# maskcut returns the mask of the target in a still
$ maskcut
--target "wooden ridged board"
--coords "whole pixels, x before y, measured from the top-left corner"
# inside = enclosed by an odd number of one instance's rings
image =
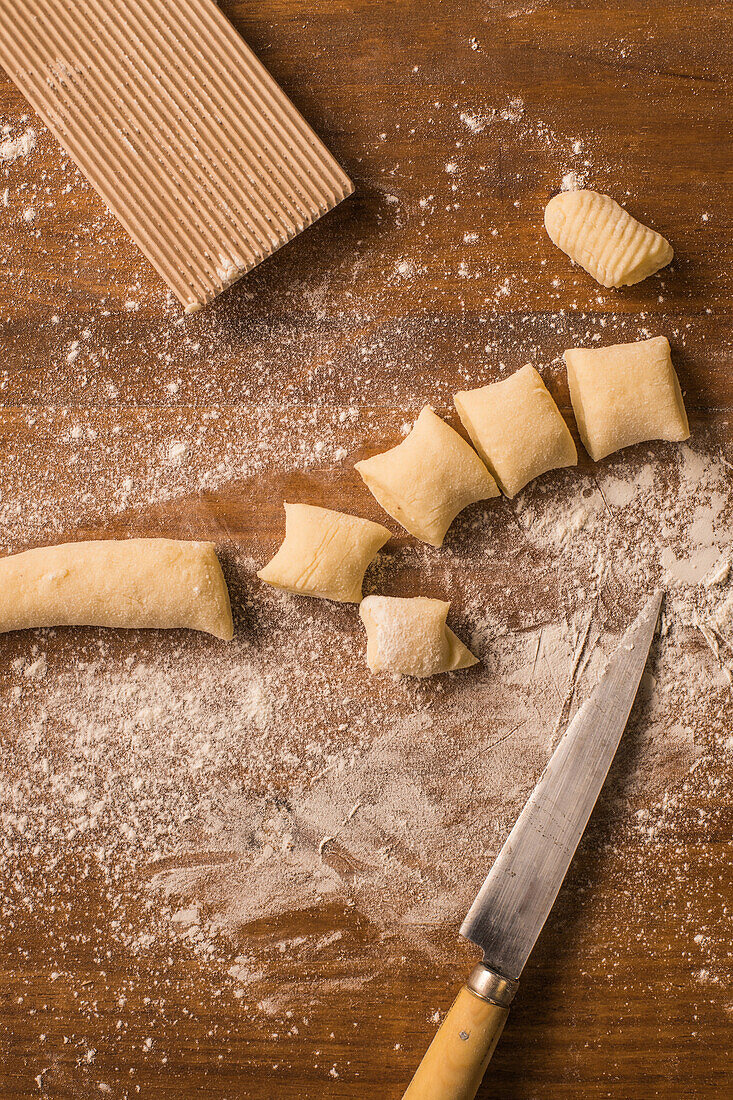
[[[354,191],[351,181],[212,0],[77,0],[72,4],[49,0],[0,0],[0,62],[187,310],[194,312]]]

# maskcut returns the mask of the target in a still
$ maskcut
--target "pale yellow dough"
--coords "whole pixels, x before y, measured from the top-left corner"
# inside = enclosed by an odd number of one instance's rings
[[[546,230],[552,241],[603,286],[613,288],[637,283],[669,264],[673,257],[673,249],[666,239],[631,216],[610,196],[590,190],[577,190],[559,193],[546,206],[544,218]]]
[[[458,513],[472,503],[498,495],[499,491],[484,464],[467,442],[428,407],[422,410],[414,427],[406,439],[393,449],[356,464],[356,468],[368,487],[385,511],[417,538],[436,547],[441,546],[448,528]]]
[[[286,521],[285,538],[279,550],[267,565],[257,573],[258,577],[268,583],[292,592],[342,602],[359,602],[362,597],[363,578],[367,567],[391,536],[390,531],[381,525],[365,519],[312,505],[285,503]]]
[[[75,625],[129,628],[187,628],[206,632],[228,641],[234,636],[228,589],[212,543],[161,539],[133,539],[70,543],[34,549],[0,559],[0,631]]]
[[[450,604],[444,601],[422,597],[402,598],[374,595],[362,600],[359,611],[367,633],[367,664],[372,671],[422,678],[472,666],[479,661],[445,623]]]
[[[529,481],[550,470],[577,464],[577,452],[568,427],[538,373],[529,363],[508,378],[472,391],[463,391],[454,395],[454,402],[462,422],[479,454],[487,465],[502,491],[509,497],[515,496]]]
[[[564,353],[572,402],[581,438],[590,456],[597,461],[615,451],[642,441],[657,439],[680,441],[687,439],[690,433],[679,383],[672,364],[669,342],[664,336],[643,341],[591,349],[571,349]]]

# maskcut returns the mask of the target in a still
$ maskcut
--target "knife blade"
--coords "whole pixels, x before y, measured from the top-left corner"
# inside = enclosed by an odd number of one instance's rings
[[[602,787],[631,712],[656,629],[663,593],[656,591],[623,636],[597,685],[569,724],[462,923],[460,934],[483,949],[483,962],[477,965],[454,1003],[404,1095],[404,1100],[473,1100],[504,1025],[522,971],[552,907]]]

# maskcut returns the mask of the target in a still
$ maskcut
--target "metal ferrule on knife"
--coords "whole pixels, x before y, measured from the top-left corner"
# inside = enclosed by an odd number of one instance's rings
[[[509,1008],[518,989],[518,982],[500,975],[482,962],[475,966],[466,983],[467,988],[473,993],[484,1000],[502,1007]]]

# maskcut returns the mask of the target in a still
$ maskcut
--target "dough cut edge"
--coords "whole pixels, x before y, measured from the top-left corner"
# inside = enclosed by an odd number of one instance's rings
[[[676,370],[673,368],[673,384],[681,422],[681,434],[676,435],[672,438],[667,440],[671,442],[683,442],[690,438],[691,432],[690,433],[689,421],[679,380]]]
[[[582,399],[581,391],[578,385],[577,378],[572,360],[572,352],[579,349],[567,349],[563,354],[566,367],[570,397],[579,435],[584,448],[593,461],[600,461],[605,455],[595,453],[595,449],[591,443],[587,432],[585,412]]]
[[[371,615],[370,607],[362,600],[359,607],[359,615],[365,628],[367,637],[366,660],[368,668],[373,672],[377,673],[381,670],[381,666],[377,664],[376,660],[377,652],[377,640],[373,630],[376,625]]]
[[[508,497],[512,496],[499,476],[481,442],[479,433],[466,407],[464,399],[472,391],[460,391],[453,395],[454,404],[460,420],[471,440],[476,452],[486,467],[488,472],[498,491],[495,495],[502,493]]]
[[[234,628],[233,617],[228,589],[221,565],[213,543],[201,544],[210,548],[212,560],[211,564],[214,602],[216,609],[212,624],[209,628],[202,627],[203,630],[224,641],[231,641],[234,637]]]
[[[446,624],[445,631],[451,656],[451,662],[450,667],[445,671],[455,671],[471,667],[479,663],[479,658],[475,656],[450,628]]]
[[[424,525],[414,518],[406,513],[400,502],[388,487],[367,468],[372,459],[365,459],[355,464],[355,468],[368,489],[385,512],[410,534],[419,540],[437,548],[441,547],[450,524],[445,529],[442,535],[436,541],[436,536],[428,534]]]

